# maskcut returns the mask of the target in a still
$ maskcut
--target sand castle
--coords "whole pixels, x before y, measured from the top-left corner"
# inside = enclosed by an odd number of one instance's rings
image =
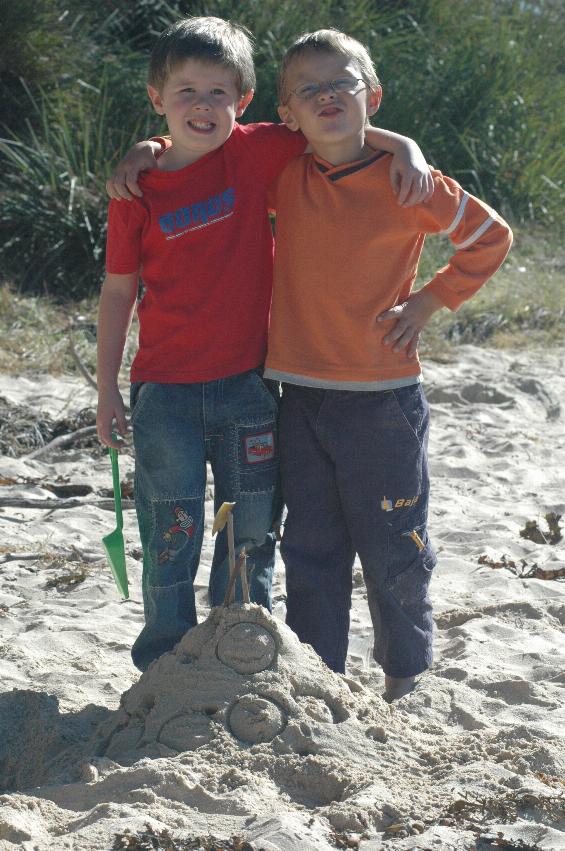
[[[126,766],[146,757],[165,757],[217,746],[256,755],[324,756],[346,764],[350,783],[358,760],[366,765],[367,750],[378,752],[386,738],[388,706],[376,696],[365,693],[363,687],[329,671],[310,647],[300,643],[292,631],[262,608],[252,604],[234,604],[229,607],[213,609],[206,620],[186,634],[174,651],[159,658],[122,698],[120,709],[97,731],[96,753]],[[327,802],[342,795],[343,787],[336,795],[317,780],[311,795]]]

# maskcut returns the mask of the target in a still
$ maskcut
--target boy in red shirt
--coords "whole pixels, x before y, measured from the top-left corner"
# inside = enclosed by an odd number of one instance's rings
[[[427,448],[429,411],[422,388],[417,349],[419,333],[436,311],[445,306],[454,309],[473,295],[501,264],[511,245],[511,229],[493,210],[434,169],[434,194],[425,202],[404,209],[397,204],[388,180],[389,156],[366,145],[367,120],[379,109],[382,92],[371,58],[361,43],[335,30],[323,30],[300,37],[284,56],[280,81],[281,117],[290,129],[304,133],[314,152],[291,161],[275,183],[272,200],[277,216],[274,288],[265,376],[283,382],[280,424],[282,494],[288,510],[281,547],[287,578],[287,622],[300,638],[313,646],[331,669],[344,672],[347,652],[353,560],[360,555],[374,630],[374,655],[385,671],[385,698],[390,701],[407,694],[432,660],[432,621],[428,585],[436,558],[427,534],[428,488]],[[419,292],[411,292],[426,233],[448,233],[457,253]]]
[[[270,608],[275,539],[273,526],[280,509],[276,489],[278,472],[277,393],[262,378],[271,290],[273,245],[267,207],[267,187],[294,156],[304,151],[305,140],[282,125],[240,125],[236,122],[252,99],[255,80],[250,39],[242,28],[217,18],[194,18],[178,22],[160,35],[151,55],[148,94],[156,111],[167,118],[172,144],[141,179],[142,195],[127,203],[110,203],[106,274],[100,301],[98,339],[98,435],[104,445],[117,445],[111,435],[113,420],[122,434],[126,431],[124,405],[116,381],[141,276],[145,291],[138,309],[140,326],[139,349],[132,365],[131,412],[136,459],[135,499],[143,551],[143,588],[145,624],[131,651],[135,665],[142,670],[164,652],[170,650],[196,621],[194,582],[202,544],[207,460],[214,473],[216,511],[224,501],[235,502],[234,519],[236,551],[247,549],[251,568],[250,594],[253,601]],[[212,606],[222,603],[228,580],[227,542],[224,531],[216,542],[209,589]]]

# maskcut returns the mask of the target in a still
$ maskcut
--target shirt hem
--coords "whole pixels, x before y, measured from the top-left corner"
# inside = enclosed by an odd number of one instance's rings
[[[361,381],[325,379],[280,371],[270,368],[265,368],[264,377],[286,383],[315,388],[358,391],[379,391],[398,388],[420,383],[423,379],[421,374],[385,379]]]
[[[130,373],[130,381],[134,383],[147,382],[165,384],[193,384],[222,379],[242,374],[251,370],[261,367],[265,358],[258,357],[251,361],[192,373],[171,374],[157,373],[152,373],[142,370],[132,369]]]

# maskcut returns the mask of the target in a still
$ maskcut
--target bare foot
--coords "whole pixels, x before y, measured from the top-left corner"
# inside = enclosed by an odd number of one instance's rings
[[[414,688],[416,680],[415,676],[403,678],[398,678],[387,675],[385,675],[385,691],[383,695],[384,700],[390,703],[410,693]]]

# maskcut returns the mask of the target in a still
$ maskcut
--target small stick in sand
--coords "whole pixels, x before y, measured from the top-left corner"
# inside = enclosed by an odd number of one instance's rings
[[[228,585],[224,601],[224,606],[228,606],[232,601],[235,594],[235,585],[238,573],[241,578],[243,602],[250,603],[249,588],[247,574],[247,555],[244,547],[240,552],[236,564],[235,550],[233,516],[232,510],[236,503],[224,502],[218,511],[215,517],[212,530],[213,535],[222,530],[227,522],[227,530],[229,561],[230,572]]]
[[[243,571],[245,571],[246,563],[246,553],[244,548],[239,556],[233,572],[231,573],[223,603],[224,608],[228,606],[234,601],[235,588],[235,584],[238,574],[241,574],[243,586]],[[245,590],[243,590],[243,598],[244,602],[249,602],[249,598],[248,589],[247,590],[247,595]]]
[[[249,588],[247,573],[247,555],[244,548],[240,554],[240,558],[243,557],[243,561],[240,570],[242,589],[243,603],[250,603]]]
[[[233,590],[235,582],[236,563],[235,558],[234,532],[232,511],[236,503],[224,502],[216,514],[212,529],[212,536],[222,530],[227,523],[228,552],[229,556],[229,579],[227,599]],[[224,605],[230,604],[229,599],[227,604],[224,600]]]

